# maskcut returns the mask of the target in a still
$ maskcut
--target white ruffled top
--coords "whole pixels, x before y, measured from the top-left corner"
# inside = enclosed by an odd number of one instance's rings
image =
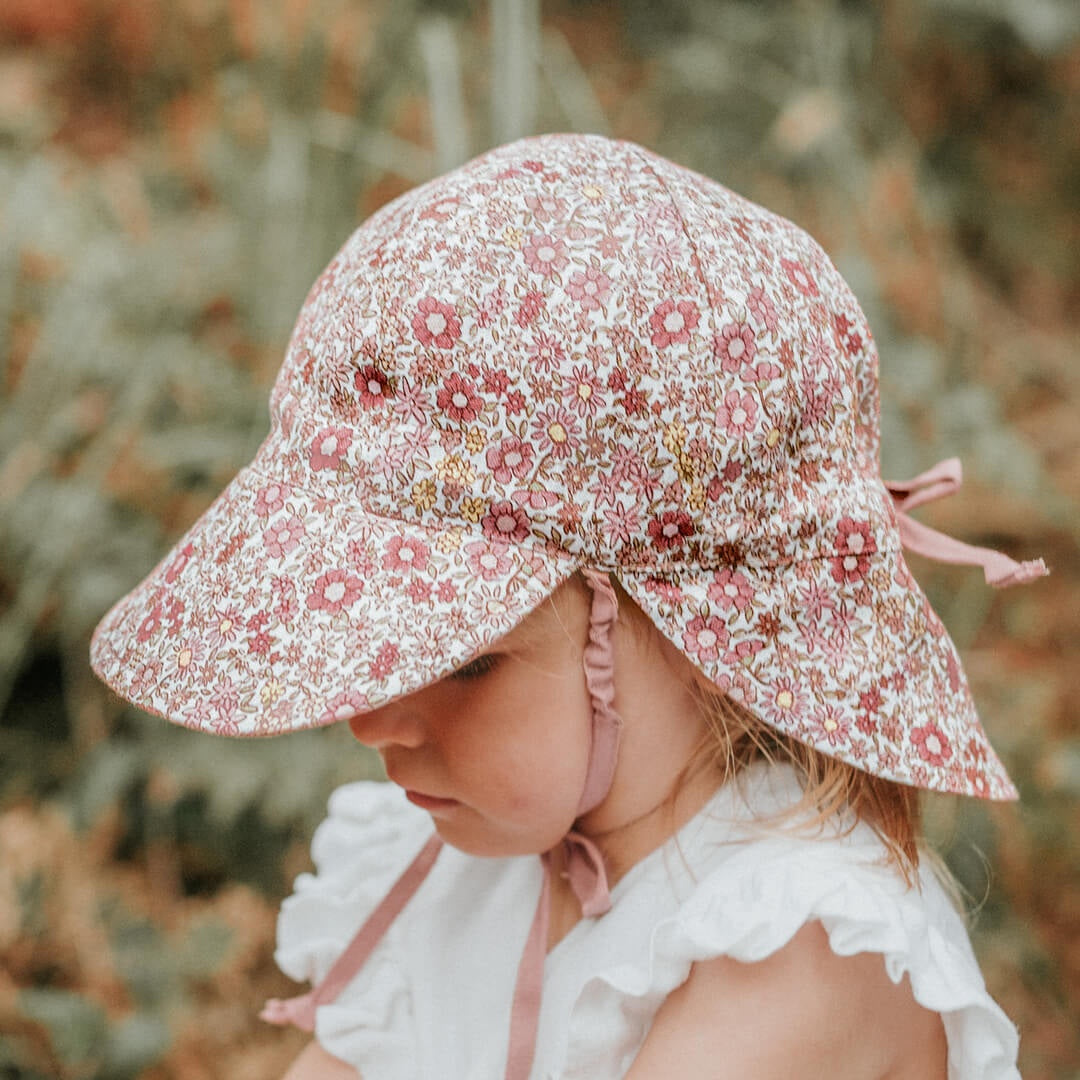
[[[693,962],[720,956],[755,962],[782,948],[804,924],[818,919],[837,955],[878,952],[895,983],[907,973],[917,1002],[942,1015],[949,1046],[949,1080],[1018,1080],[1016,1030],[987,992],[961,919],[931,873],[923,872],[918,889],[909,888],[884,857],[882,842],[864,825],[814,834],[756,826],[755,821],[798,799],[798,782],[787,767],[755,766],[721,789],[677,835],[633,867],[614,887],[609,913],[581,921],[548,953],[532,1080],[617,1080],[629,1069],[661,1004],[688,976]],[[317,1008],[316,1038],[328,1052],[359,1069],[366,1080],[490,1080],[503,1074],[515,977],[541,886],[541,863],[536,857],[476,858],[445,847],[428,877],[337,1001]],[[312,844],[316,873],[300,875],[279,916],[277,963],[293,979],[317,983],[432,833],[431,819],[392,785],[362,781],[337,788]]]

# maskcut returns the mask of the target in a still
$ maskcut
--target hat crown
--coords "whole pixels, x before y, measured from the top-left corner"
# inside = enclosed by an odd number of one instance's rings
[[[838,518],[837,502],[858,504],[859,516],[888,526],[889,502],[877,476],[876,352],[859,305],[818,245],[801,229],[710,180],[628,143],[575,135],[539,137],[504,146],[393,201],[356,231],[313,288],[299,319],[273,398],[275,423],[268,452],[289,464],[295,485],[357,502],[371,513],[412,522],[439,521],[494,542],[553,544],[602,566],[657,569],[780,561],[822,553],[834,538],[820,535],[821,523]]]

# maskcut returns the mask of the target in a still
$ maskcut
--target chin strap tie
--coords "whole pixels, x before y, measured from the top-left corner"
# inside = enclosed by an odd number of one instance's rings
[[[1018,562],[1004,554],[988,548],[973,546],[941,533],[910,517],[907,511],[924,504],[953,494],[962,483],[962,468],[958,458],[949,458],[909,481],[886,483],[886,487],[893,499],[897,513],[900,538],[904,548],[934,560],[951,564],[981,566],[987,584],[998,588],[1029,582],[1050,573],[1042,559]]]
[[[583,657],[586,681],[592,703],[592,737],[586,779],[578,810],[578,817],[595,807],[606,798],[614,775],[622,721],[614,709],[614,647],[611,630],[617,618],[617,597],[606,575],[587,567],[581,572],[593,591],[590,613],[589,638]],[[359,930],[319,984],[309,993],[288,999],[270,999],[259,1016],[269,1023],[294,1026],[313,1033],[317,1006],[332,1003],[362,967],[391,924],[429,874],[444,843],[433,835]],[[552,851],[540,855],[543,871],[541,892],[519,963],[512,1003],[505,1080],[528,1080],[534,1058],[551,912]],[[603,855],[597,845],[582,833],[572,830],[560,841],[565,868],[564,875],[580,904],[583,917],[596,917],[610,910],[611,901]]]

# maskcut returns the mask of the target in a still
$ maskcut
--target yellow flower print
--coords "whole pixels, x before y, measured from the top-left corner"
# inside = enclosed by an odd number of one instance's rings
[[[486,503],[484,499],[476,497],[465,497],[461,503],[461,511],[466,520],[473,523],[478,523],[483,517],[485,513]]]
[[[436,484],[431,478],[426,478],[412,485],[411,496],[414,507],[418,512],[428,511],[434,506],[436,499]]]
[[[677,470],[681,480],[692,483],[696,480],[697,474],[697,468],[692,458],[688,455],[680,451],[677,456]]]
[[[260,700],[265,707],[274,704],[280,697],[284,691],[284,686],[278,679],[271,679],[261,687],[259,692]]]
[[[466,436],[465,443],[466,449],[473,454],[478,453],[483,449],[486,444],[486,439],[482,430],[475,426],[470,428]]]
[[[439,551],[444,554],[449,554],[457,550],[461,545],[463,534],[463,530],[459,528],[452,528],[440,536],[436,542],[436,546]]]
[[[665,429],[663,437],[663,443],[666,449],[676,455],[684,446],[687,434],[687,430],[682,421],[677,419],[670,422]]]
[[[604,191],[599,187],[593,184],[588,184],[581,187],[581,192],[584,197],[591,201],[598,201],[604,197]]]
[[[694,482],[691,487],[688,501],[690,508],[696,511],[700,511],[705,508],[706,498],[706,491],[704,486],[699,482]]]
[[[517,249],[521,247],[523,236],[523,230],[513,226],[507,226],[503,233],[503,241],[510,247]]]
[[[469,485],[474,482],[475,474],[471,466],[456,454],[445,457],[435,464],[435,471],[442,483],[452,483],[462,485]]]

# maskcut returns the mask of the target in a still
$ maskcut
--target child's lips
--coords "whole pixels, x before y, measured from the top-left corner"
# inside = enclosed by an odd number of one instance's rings
[[[429,795],[406,788],[406,798],[413,804],[430,813],[435,813],[452,809],[460,804],[458,800]]]

